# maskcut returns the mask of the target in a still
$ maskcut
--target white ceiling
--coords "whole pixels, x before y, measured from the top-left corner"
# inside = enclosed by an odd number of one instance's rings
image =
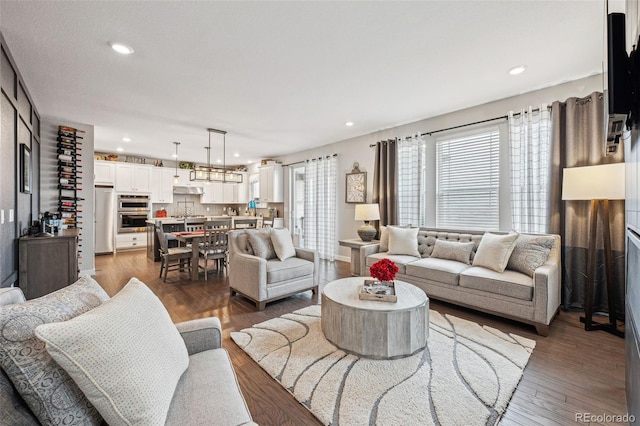
[[[0,27],[42,117],[95,125],[95,150],[111,152],[124,147],[124,154],[170,159],[174,151],[173,141],[181,141],[179,159],[206,163],[207,127],[227,130],[227,164],[280,156],[599,73],[602,71],[604,1],[512,1],[507,1],[335,2],[103,1],[1,1],[0,6]],[[107,45],[111,41],[126,42],[136,50],[130,57],[117,54]],[[524,74],[510,77],[506,70],[521,63],[529,66]],[[212,163],[217,158],[222,139],[212,135]],[[346,120],[356,122],[353,127],[345,127]],[[126,135],[133,141],[126,143],[121,140]]]

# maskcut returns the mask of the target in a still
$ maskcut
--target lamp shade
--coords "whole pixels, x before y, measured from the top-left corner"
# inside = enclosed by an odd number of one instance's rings
[[[379,207],[377,203],[375,204],[357,204],[355,207],[355,220],[369,221],[374,220],[379,220],[380,218]]]
[[[563,169],[562,200],[594,200],[601,199],[616,200],[625,198],[625,163],[616,163],[603,165],[568,168]]]

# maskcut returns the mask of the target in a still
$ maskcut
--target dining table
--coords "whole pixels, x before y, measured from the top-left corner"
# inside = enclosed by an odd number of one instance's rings
[[[204,240],[205,235],[203,229],[198,231],[186,232],[177,232],[171,233],[177,240],[186,244],[190,243],[192,247],[191,268],[191,280],[199,280],[199,247],[200,243]]]

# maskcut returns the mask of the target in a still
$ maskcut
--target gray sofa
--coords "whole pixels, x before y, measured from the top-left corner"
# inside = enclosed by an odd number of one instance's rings
[[[228,354],[221,346],[222,337],[220,321],[216,317],[211,317],[175,324],[185,342],[189,356],[189,366],[180,379],[176,387],[167,418],[166,425],[240,425],[254,424],[240,389]],[[4,372],[0,370],[0,424],[25,425],[39,424]],[[24,296],[19,288],[0,289],[0,306],[25,302]]]
[[[473,242],[472,261],[484,232],[474,231],[454,231],[426,228],[420,228],[418,235],[418,250],[421,257],[402,255],[397,255],[380,252],[380,244],[367,245],[360,249],[361,276],[369,276],[369,269],[372,264],[383,258],[388,258],[395,262],[399,268],[396,279],[411,283],[423,289],[429,297],[526,323],[534,325],[538,334],[547,336],[550,322],[558,311],[560,304],[561,278],[560,239],[559,235],[550,235],[554,240],[553,245],[546,261],[534,271],[533,277],[508,269],[501,273],[482,267],[455,261],[430,257],[437,239],[462,242]]]
[[[238,293],[255,302],[258,310],[263,310],[268,302],[288,297],[302,291],[311,290],[316,293],[318,288],[319,280],[319,259],[317,254],[314,250],[295,248],[296,255],[281,261],[274,254],[265,258],[256,256],[249,242],[248,237],[250,233],[268,232],[268,229],[250,229],[236,230],[229,233],[229,283],[231,294]]]

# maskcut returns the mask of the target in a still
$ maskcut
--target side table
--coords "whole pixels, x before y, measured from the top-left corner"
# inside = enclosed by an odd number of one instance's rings
[[[351,239],[339,240],[339,245],[342,246],[351,248],[351,256],[350,271],[352,276],[360,276],[360,249],[361,247],[379,243],[379,240],[374,240],[366,242],[361,240],[359,237],[355,239]]]

